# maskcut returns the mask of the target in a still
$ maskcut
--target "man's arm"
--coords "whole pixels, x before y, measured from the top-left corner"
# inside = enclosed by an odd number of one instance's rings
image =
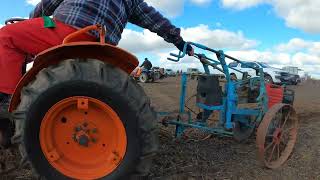
[[[142,67],[146,64],[146,61],[145,61],[139,66]]]
[[[183,41],[182,37],[180,35],[180,29],[171,24],[171,23],[168,19],[164,17],[155,9],[142,0],[136,0],[136,2],[134,5],[134,9],[129,20],[129,22],[130,22],[144,28],[148,29],[153,32],[157,33],[159,36],[163,37],[165,41],[175,44],[177,46]]]
[[[43,0],[39,3],[38,3],[34,10],[31,12],[29,17],[31,18],[35,18],[43,16],[41,15],[51,16],[55,10],[64,0]]]

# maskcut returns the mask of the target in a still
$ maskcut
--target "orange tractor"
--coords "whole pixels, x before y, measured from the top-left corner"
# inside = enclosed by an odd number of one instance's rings
[[[25,74],[17,86],[10,103],[8,118],[0,117],[1,124],[8,127],[0,129],[0,145],[18,145],[22,158],[20,166],[30,164],[38,177],[48,179],[126,179],[143,176],[148,172],[154,155],[158,147],[156,125],[156,114],[150,105],[150,101],[140,86],[128,77],[138,64],[137,57],[119,48],[105,43],[105,28],[99,25],[87,27],[72,34],[65,38],[62,44],[40,53],[35,58],[33,67]],[[74,42],[77,36],[92,30],[100,31],[100,42]]]

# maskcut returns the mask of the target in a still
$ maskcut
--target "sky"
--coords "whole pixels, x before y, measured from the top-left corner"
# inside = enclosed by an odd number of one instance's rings
[[[300,67],[310,74],[313,78],[320,78],[320,17],[320,0],[145,0],[149,5],[153,6],[157,9],[175,25],[181,28],[182,36],[185,41],[190,41],[200,43],[212,48],[222,50],[231,55],[246,61],[260,61],[268,63],[273,66],[280,67],[291,65]],[[125,49],[137,56],[141,62],[147,56],[155,66],[160,66],[175,69],[185,69],[189,67],[197,67],[201,68],[201,64],[195,59],[188,57],[177,63],[166,60],[170,52],[177,52],[176,48],[148,30],[143,29],[131,24],[128,24],[122,35],[122,39],[119,44],[120,47]],[[29,13],[34,7],[39,0],[5,0],[1,2],[0,13],[0,28],[6,19],[12,17],[27,17]]]

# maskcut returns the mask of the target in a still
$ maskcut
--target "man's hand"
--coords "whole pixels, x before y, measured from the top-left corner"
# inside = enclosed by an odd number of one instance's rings
[[[191,48],[191,49],[192,50],[188,51],[187,52],[189,56],[194,56],[194,49],[189,45]]]
[[[190,44],[188,44],[186,50],[186,52],[189,56],[193,56],[194,54],[194,50]],[[183,51],[185,43],[187,43],[185,41],[181,41],[178,45],[175,46],[181,51]]]

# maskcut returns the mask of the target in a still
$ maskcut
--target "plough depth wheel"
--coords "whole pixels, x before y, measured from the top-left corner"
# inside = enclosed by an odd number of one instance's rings
[[[272,169],[280,167],[289,157],[293,150],[296,142],[297,137],[298,125],[298,118],[296,113],[294,109],[291,105],[285,104],[280,103],[273,106],[265,115],[257,130],[257,135],[256,140],[258,148],[258,153],[260,161],[267,167]]]

